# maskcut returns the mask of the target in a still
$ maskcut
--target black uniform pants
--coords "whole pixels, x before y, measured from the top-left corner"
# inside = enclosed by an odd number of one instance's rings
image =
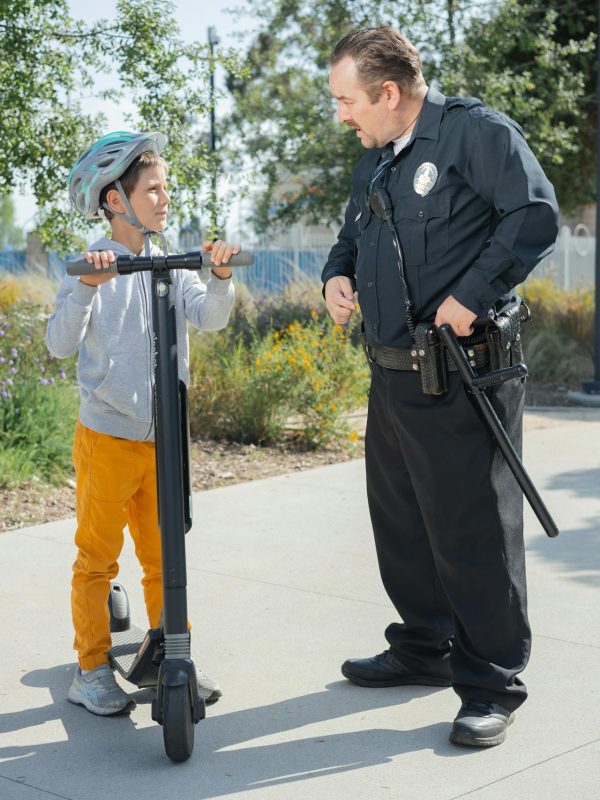
[[[381,575],[386,590],[403,622],[389,625],[385,634],[393,652],[411,669],[434,675],[451,675],[454,689],[463,700],[467,698],[491,700],[512,711],[527,698],[526,688],[517,675],[527,666],[531,638],[526,609],[526,585],[523,534],[523,494],[480,418],[456,371],[449,374],[449,391],[441,397],[423,395],[419,374],[386,369],[374,364],[366,438],[367,492]],[[491,401],[515,448],[520,452],[524,384],[514,379],[493,390]]]

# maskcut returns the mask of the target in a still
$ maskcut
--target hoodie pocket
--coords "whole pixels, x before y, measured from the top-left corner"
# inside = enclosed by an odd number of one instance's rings
[[[150,391],[150,368],[147,351],[129,351],[123,352],[114,352],[109,358],[106,374],[94,393],[97,399],[114,411],[136,420],[148,422],[151,418]]]

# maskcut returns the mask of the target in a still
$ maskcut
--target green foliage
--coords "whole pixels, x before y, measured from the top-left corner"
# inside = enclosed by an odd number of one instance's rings
[[[22,247],[24,240],[23,232],[15,223],[15,216],[13,199],[9,193],[0,194],[0,250],[8,245],[14,248]]]
[[[9,304],[0,304],[0,488],[35,477],[57,483],[70,469],[71,440],[78,409],[78,394],[73,384],[74,372],[74,360],[59,363],[48,354],[44,342],[47,315],[41,307],[17,299]]]
[[[522,126],[533,150],[556,189],[561,207],[569,212],[579,204],[592,201],[595,194],[595,102],[595,4],[588,0],[551,0],[542,6],[529,0],[504,0],[490,19],[471,19],[458,48],[457,57],[440,70],[440,79],[447,94],[471,94],[512,117]]]
[[[550,279],[533,279],[521,287],[521,295],[532,311],[532,322],[525,327],[523,336],[525,360],[533,380],[545,383],[558,383],[573,387],[579,386],[582,380],[593,375],[594,331],[594,298],[592,289],[578,290],[568,292],[561,289]]]
[[[295,321],[282,328],[264,328],[260,321],[251,335],[247,320],[241,324],[234,319],[230,328],[223,334],[192,334],[191,354],[190,416],[193,435],[249,443],[273,443],[284,440],[292,418],[295,441],[302,447],[311,448],[323,445],[344,433],[343,413],[365,404],[368,381],[368,369],[361,351],[349,343],[346,330],[321,320],[315,310],[301,322]],[[239,337],[239,329],[244,329],[246,336]]]
[[[96,124],[102,124],[101,118],[95,123],[83,113],[76,95],[89,89],[91,79],[88,71],[91,61],[91,52],[83,44],[84,26],[70,19],[67,0],[1,0],[0,5],[0,132],[0,191],[29,185],[41,209],[56,205],[56,196],[64,187],[68,170],[85,144],[93,138]]]
[[[66,177],[79,154],[106,131],[106,121],[100,114],[93,117],[82,113],[82,99],[92,91],[97,73],[112,75],[118,88],[98,95],[119,102],[127,92],[136,109],[129,122],[134,129],[163,129],[170,137],[165,156],[169,164],[174,208],[180,218],[198,207],[199,195],[209,196],[210,175],[221,167],[215,158],[211,159],[201,133],[209,111],[208,74],[210,63],[208,45],[182,42],[171,3],[166,0],[118,0],[115,18],[88,25],[70,17],[67,0],[0,0],[0,102],[3,112],[0,122],[0,190],[30,187],[40,209],[38,233],[45,244],[66,253],[80,248],[89,238],[89,225],[71,210],[66,191]],[[228,51],[216,57],[236,75],[234,53]],[[221,199],[211,214],[222,215],[225,198]]]

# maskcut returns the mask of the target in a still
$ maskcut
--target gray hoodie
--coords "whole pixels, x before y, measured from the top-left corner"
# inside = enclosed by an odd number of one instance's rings
[[[119,276],[97,287],[88,286],[74,276],[65,276],[58,291],[54,312],[48,322],[46,341],[50,353],[58,358],[66,358],[78,351],[78,377],[81,398],[80,417],[82,424],[97,432],[132,440],[151,440],[154,436],[152,413],[152,349],[151,276],[149,272]],[[221,281],[212,275],[206,284],[202,283],[195,271],[175,270],[171,273],[175,292],[179,376],[187,385],[189,381],[189,346],[186,319],[199,329],[217,330],[226,327],[233,306],[235,290],[231,279]],[[112,249],[116,254],[134,255],[126,246],[106,237],[90,244],[89,251]]]

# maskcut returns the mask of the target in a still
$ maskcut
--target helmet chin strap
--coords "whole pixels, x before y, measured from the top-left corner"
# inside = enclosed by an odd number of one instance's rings
[[[168,255],[167,243],[164,235],[162,231],[154,231],[141,224],[122,186],[121,182],[117,179],[115,185],[120,196],[127,210],[127,213],[118,212],[111,208],[107,203],[103,203],[103,207],[108,210],[114,215],[136,228],[144,234],[144,256],[150,256],[151,238],[151,234],[156,234],[159,238],[164,256]]]

